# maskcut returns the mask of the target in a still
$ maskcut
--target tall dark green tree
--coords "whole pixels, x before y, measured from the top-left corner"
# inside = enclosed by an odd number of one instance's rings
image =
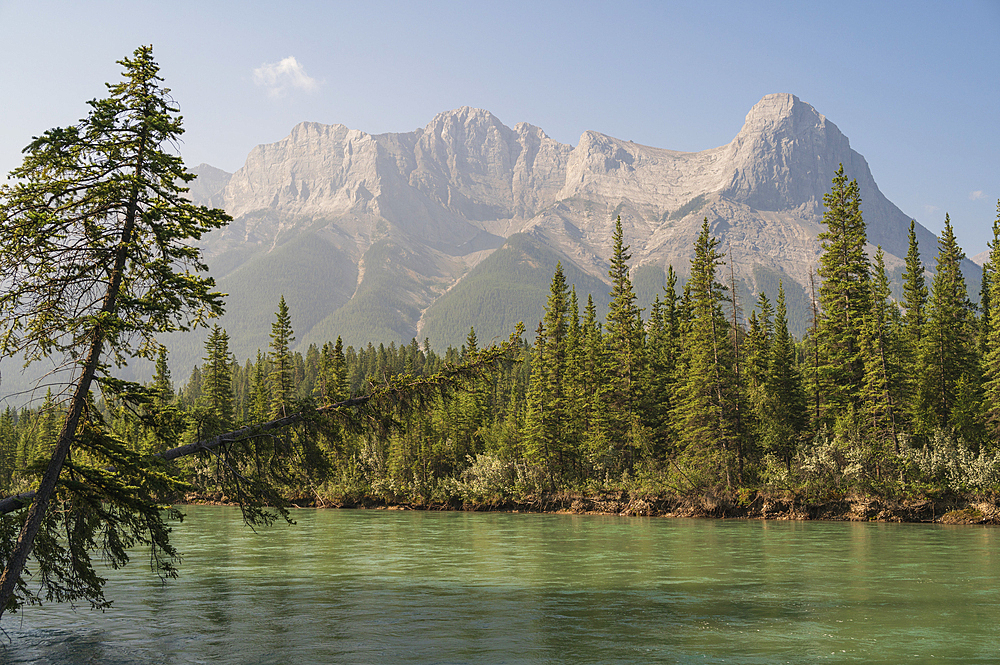
[[[902,378],[899,363],[899,315],[897,306],[891,300],[891,291],[885,267],[883,250],[878,246],[874,276],[872,282],[871,309],[863,327],[864,334],[862,340],[865,364],[865,373],[863,391],[864,407],[869,435],[876,443],[891,441],[896,454],[900,451],[898,435],[897,413],[902,391]]]
[[[691,261],[691,273],[687,285],[690,291],[691,317],[683,342],[682,378],[679,385],[679,398],[675,419],[680,441],[689,459],[695,460],[698,466],[720,476],[727,486],[731,486],[736,436],[735,407],[736,400],[728,322],[722,308],[725,298],[725,287],[716,279],[716,270],[725,256],[717,251],[719,240],[711,236],[707,218],[695,243],[695,255]]]
[[[956,240],[949,218],[946,214],[944,229],[940,238],[935,274],[933,278],[921,354],[924,373],[921,379],[920,405],[922,429],[926,434],[936,428],[946,429],[955,428],[968,439],[977,439],[974,414],[980,402],[980,379],[976,353],[978,344],[974,306],[968,298],[961,262],[965,257]]]
[[[918,422],[920,378],[925,375],[926,369],[922,364],[921,348],[926,322],[926,313],[928,293],[924,277],[924,267],[921,260],[915,230],[915,221],[911,220],[909,231],[909,240],[903,275],[903,313],[900,347],[900,363],[902,367],[909,368],[905,375],[902,385],[904,391],[902,400],[907,421],[912,424]]]
[[[206,341],[205,348],[206,354],[202,368],[202,404],[209,418],[208,429],[202,432],[203,436],[221,433],[234,428],[234,399],[231,369],[232,362],[229,350],[229,337],[227,331],[216,324],[212,329]]]
[[[26,148],[23,164],[12,173],[14,184],[0,188],[0,276],[0,356],[23,356],[26,364],[46,358],[67,369],[63,421],[16,543],[3,543],[0,555],[6,566],[0,582],[0,614],[41,593],[56,599],[84,599],[103,606],[102,580],[93,573],[89,553],[97,540],[106,543],[105,555],[115,565],[124,563],[133,544],[151,544],[169,573],[172,550],[154,493],[167,479],[116,442],[91,407],[90,390],[98,385],[107,399],[139,399],[139,386],[112,380],[113,367],[136,355],[152,360],[160,347],[156,335],[193,326],[222,311],[221,295],[212,292],[214,282],[197,274],[205,269],[195,242],[204,232],[223,226],[230,219],[224,212],[193,205],[184,184],[194,179],[175,152],[182,128],[178,109],[161,82],[151,48],[143,46],[122,62],[123,80],[108,86],[108,97],[89,102],[89,115],[74,126],[46,131]],[[34,558],[53,572],[40,579],[41,591],[27,589],[21,574],[34,547]],[[77,479],[71,488],[61,482],[61,472],[69,463]]]
[[[294,370],[293,360],[290,347],[294,339],[289,310],[282,294],[279,301],[276,319],[272,324],[269,360],[271,364],[270,382],[271,402],[271,418],[277,418],[290,414],[295,393]]]
[[[598,320],[592,294],[588,294],[588,299],[581,325],[581,339],[582,369],[579,381],[581,388],[580,402],[576,411],[578,417],[583,418],[583,447],[586,452],[589,466],[606,473],[614,466],[612,446],[609,439],[610,417],[607,404],[611,386],[608,376],[607,350],[602,331],[601,324]]]
[[[613,236],[613,251],[609,271],[612,287],[604,337],[607,349],[609,380],[608,406],[612,414],[610,437],[613,446],[619,458],[617,464],[623,469],[631,466],[637,444],[636,436],[639,420],[637,409],[639,402],[638,381],[641,371],[643,329],[639,324],[641,312],[636,303],[636,298],[629,275],[629,246],[624,243],[622,223],[618,215]]]
[[[860,409],[860,394],[864,376],[864,361],[861,342],[863,320],[870,310],[870,275],[868,258],[865,252],[867,241],[866,226],[862,215],[860,192],[856,180],[848,181],[841,164],[834,177],[831,192],[824,196],[825,212],[822,220],[827,230],[819,235],[823,252],[820,261],[819,274],[822,280],[819,293],[822,316],[819,323],[818,339],[822,364],[820,370],[821,388],[826,394],[825,400],[835,413],[844,414],[855,408]]]
[[[532,389],[529,395],[528,410],[527,446],[529,454],[545,467],[552,486],[562,479],[575,451],[571,418],[571,397],[568,371],[570,358],[568,340],[570,328],[568,317],[568,290],[560,261],[556,267],[551,284],[549,297],[536,341],[536,353],[532,368]]]
[[[985,419],[987,439],[995,446],[1000,445],[1000,201],[997,203],[997,216],[993,224],[993,239],[989,246],[990,250],[988,262],[991,274],[988,304],[988,315],[984,311],[984,316],[987,320],[986,348],[982,358],[984,382]]]
[[[795,344],[789,331],[783,282],[779,280],[779,289],[772,342],[770,348],[767,377],[764,391],[767,407],[762,415],[764,448],[780,457],[789,469],[798,443],[804,433],[808,421],[805,394],[795,356]]]

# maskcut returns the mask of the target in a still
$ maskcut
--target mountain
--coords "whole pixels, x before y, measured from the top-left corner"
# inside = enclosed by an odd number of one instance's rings
[[[645,307],[660,290],[668,264],[684,276],[688,270],[694,240],[705,216],[725,253],[745,313],[761,290],[775,298],[779,279],[784,281],[793,325],[801,334],[807,321],[809,273],[818,263],[823,197],[839,164],[859,183],[872,254],[877,243],[885,249],[887,266],[897,279],[902,270],[910,218],[881,194],[866,162],[832,122],[790,93],[767,95],[751,109],[741,130],[729,144],[692,154],[647,146],[585,131],[576,146],[561,144],[527,122],[508,128],[488,111],[466,107],[436,115],[426,127],[409,132],[372,135],[342,126],[302,122],[283,140],[253,148],[242,168],[232,175],[202,164],[190,195],[198,202],[226,208],[236,221],[205,239],[203,249],[221,290],[229,294],[225,325],[237,358],[249,357],[267,347],[271,321],[282,293],[289,305],[300,348],[342,336],[346,344],[401,343],[428,337],[435,348],[459,344],[473,325],[481,341],[505,337],[521,319],[531,331],[541,316],[555,263],[561,260],[584,305],[590,292],[600,308],[606,306],[614,219],[621,214],[637,292]],[[170,342],[179,376],[200,359],[202,338],[190,335]],[[932,268],[937,248],[935,235],[918,225],[918,238],[926,264]],[[970,271],[970,295],[978,295],[976,271]]]

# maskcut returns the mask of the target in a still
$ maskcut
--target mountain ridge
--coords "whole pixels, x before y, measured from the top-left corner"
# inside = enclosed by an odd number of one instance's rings
[[[509,128],[489,111],[466,106],[436,114],[425,126],[406,133],[369,134],[337,124],[298,123],[285,139],[252,149],[243,168],[227,176],[203,164],[195,169],[199,176],[191,198],[200,203],[223,206],[236,220],[202,244],[219,285],[239,304],[222,323],[243,328],[242,319],[259,321],[274,310],[278,294],[266,285],[283,284],[295,293],[285,294],[294,318],[297,308],[331,309],[302,316],[299,344],[320,343],[341,334],[349,344],[429,338],[436,347],[462,341],[455,331],[476,325],[476,290],[456,288],[464,279],[483,285],[499,276],[497,262],[483,261],[517,235],[521,256],[553,265],[523,267],[535,276],[537,267],[552,273],[555,259],[606,285],[614,218],[621,214],[634,270],[643,269],[651,285],[670,264],[683,276],[687,272],[693,241],[704,217],[728,254],[740,297],[755,298],[758,292],[776,289],[776,277],[803,299],[811,270],[819,264],[822,198],[842,163],[849,178],[858,179],[871,246],[883,245],[889,270],[899,272],[910,219],[881,193],[864,158],[832,121],[791,93],[766,95],[748,113],[741,129],[730,143],[694,153],[632,143],[588,129],[575,146],[553,141],[541,128],[522,122]],[[317,257],[297,263],[297,270],[338,276],[329,294],[319,299],[300,292],[268,258],[308,246]],[[266,347],[266,331],[232,334],[234,350],[241,358]],[[932,267],[936,236],[918,224],[918,238],[926,266]],[[480,332],[482,338],[504,337],[517,321],[497,320]],[[368,335],[352,320],[379,321]],[[541,253],[524,251],[524,242],[536,243]],[[606,302],[606,294],[595,294],[595,301]]]

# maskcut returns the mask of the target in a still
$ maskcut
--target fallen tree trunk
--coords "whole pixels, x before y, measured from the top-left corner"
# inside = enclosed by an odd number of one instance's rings
[[[370,395],[350,399],[315,409],[299,411],[279,419],[248,426],[207,439],[177,447],[158,453],[154,457],[170,461],[202,451],[209,451],[226,444],[238,442],[245,439],[301,422],[311,415],[331,411],[337,409],[363,405],[371,399]],[[37,492],[27,491],[0,500],[0,514],[7,514],[30,505]]]
[[[170,449],[153,456],[168,461],[173,460],[203,451],[209,451],[224,445],[235,443],[301,422],[316,415],[333,412],[340,409],[362,406],[370,402],[402,397],[422,389],[432,389],[450,385],[504,359],[517,352],[516,342],[523,333],[523,324],[518,324],[515,333],[503,344],[478,351],[472,359],[461,365],[448,367],[437,374],[427,377],[398,377],[368,394],[316,408],[304,409],[279,419],[248,426],[203,440]],[[29,491],[0,499],[0,515],[10,513],[31,505],[37,492]]]

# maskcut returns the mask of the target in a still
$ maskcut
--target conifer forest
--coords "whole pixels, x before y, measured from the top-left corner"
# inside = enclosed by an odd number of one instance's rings
[[[263,503],[320,505],[511,506],[555,496],[598,496],[612,491],[636,497],[719,497],[734,504],[769,497],[818,502],[849,496],[872,496],[892,500],[949,495],[991,495],[1000,488],[1000,249],[1000,214],[976,306],[967,292],[960,264],[964,256],[947,218],[937,248],[919,248],[911,226],[902,301],[893,300],[881,250],[869,257],[858,189],[840,168],[826,197],[821,261],[812,286],[812,315],[808,333],[798,341],[789,334],[783,289],[774,303],[761,293],[756,302],[734,302],[719,241],[704,221],[686,282],[670,267],[667,285],[646,313],[638,307],[629,276],[629,249],[618,219],[610,261],[611,305],[606,319],[598,320],[591,295],[579,294],[556,267],[544,315],[528,341],[516,335],[486,362],[475,362],[499,347],[484,344],[471,329],[462,347],[434,350],[428,341],[356,349],[335,341],[294,353],[294,315],[282,299],[277,304],[268,347],[252,358],[237,359],[229,352],[227,331],[215,325],[205,345],[203,362],[186,377],[172,376],[166,351],[160,348],[146,401],[101,399],[90,406],[123,447],[147,454],[303,413],[288,426],[251,438],[252,454],[235,458],[223,447],[177,460],[161,500],[198,496],[237,502],[266,486]],[[6,409],[0,417],[0,485],[7,496],[30,488],[63,416],[51,397],[37,409]],[[382,389],[396,396],[373,409],[331,419],[308,415]],[[459,382],[432,379],[464,367],[470,369]],[[267,467],[267,485],[253,480]],[[921,262],[936,249],[932,265]]]

